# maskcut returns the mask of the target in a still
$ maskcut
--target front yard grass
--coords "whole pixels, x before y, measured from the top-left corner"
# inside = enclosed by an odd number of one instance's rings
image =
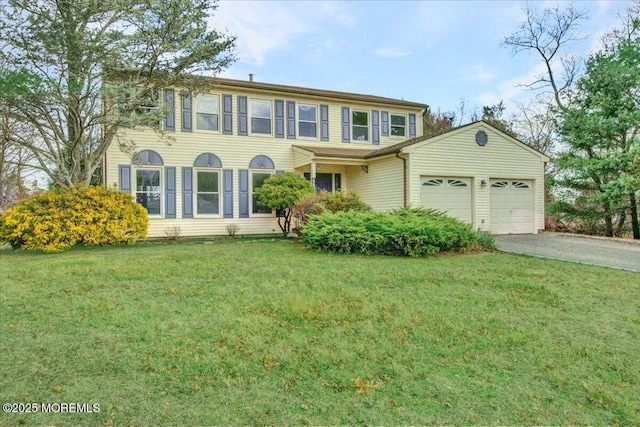
[[[77,249],[54,255],[0,250],[0,402],[60,402],[99,403],[101,412],[85,414],[0,414],[1,425],[305,425],[417,425],[450,424],[513,425],[640,425],[640,275],[630,272],[496,253],[486,253],[416,259],[319,253],[278,240],[233,240],[211,244],[140,245],[131,247]]]

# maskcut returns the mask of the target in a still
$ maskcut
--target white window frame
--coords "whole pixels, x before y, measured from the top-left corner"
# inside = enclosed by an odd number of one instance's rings
[[[275,171],[267,169],[256,169],[254,170],[250,170],[249,177],[249,182],[250,186],[249,190],[250,200],[249,212],[251,217],[271,217],[274,215],[274,211],[272,210],[268,213],[254,213],[254,191],[253,178],[254,174],[260,174],[271,175],[275,174]]]
[[[351,115],[351,140],[355,142],[366,143],[371,143],[371,113],[369,110],[365,110],[351,109],[350,113]],[[367,122],[366,129],[367,127],[366,139],[362,140],[363,139],[356,139],[354,130],[356,126],[359,128],[364,128],[364,125],[355,125],[354,115],[357,113],[365,113],[367,116]]]
[[[194,114],[194,127],[196,131],[205,132],[211,132],[220,133],[220,115],[221,104],[219,95],[211,94],[200,94],[195,97]],[[198,114],[215,115],[216,117],[216,129],[202,129],[198,127]],[[200,112],[198,106],[200,101],[207,98],[212,98],[216,99],[217,103],[217,112],[213,113],[206,113]]]
[[[298,104],[297,118],[298,124],[297,129],[299,138],[311,139],[316,140],[318,139],[318,114],[319,110],[318,105],[308,104]],[[314,116],[314,121],[304,120],[301,119],[300,108],[302,107],[312,107],[315,111]],[[315,127],[315,136],[310,136],[302,135],[300,124],[302,123],[313,123]]]
[[[408,118],[407,114],[391,112],[390,114],[389,112],[389,136],[393,138],[399,138],[406,139],[407,137],[408,122]],[[403,117],[405,122],[404,126],[400,126],[404,129],[404,134],[402,135],[394,135],[393,132],[393,128],[396,127],[401,127],[398,125],[393,126],[393,116]]]
[[[222,179],[221,169],[215,168],[201,168],[194,168],[194,181],[193,192],[195,196],[193,202],[193,212],[195,217],[219,218],[222,217],[221,190],[222,186],[221,177]],[[210,173],[216,173],[218,176],[218,190],[217,194],[218,198],[218,213],[198,213],[198,196],[201,194],[216,194],[211,192],[199,192],[198,189],[199,172]]]
[[[273,136],[274,112],[273,101],[267,99],[253,98],[249,98],[248,102],[249,106],[249,115],[248,120],[249,134],[257,136]],[[267,133],[253,132],[253,118],[260,119],[269,119],[269,132]],[[254,116],[253,107],[253,102],[264,102],[269,104],[269,117],[261,116]]]
[[[160,213],[156,214],[149,213],[148,208],[141,203],[140,203],[147,211],[148,217],[153,218],[162,218],[164,210],[164,196],[163,167],[134,167],[135,177],[135,185],[132,185],[133,195],[137,203],[138,197],[138,193],[145,193],[149,194],[150,192],[138,191],[138,171],[146,171],[150,170],[158,172],[159,180]]]

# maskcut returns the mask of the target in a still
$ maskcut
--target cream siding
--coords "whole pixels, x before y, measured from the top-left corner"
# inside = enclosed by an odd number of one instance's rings
[[[232,117],[233,135],[222,134],[222,96],[220,100],[219,132],[201,131],[196,130],[196,105],[194,96],[192,106],[193,132],[182,132],[181,101],[180,90],[176,90],[175,111],[175,132],[166,132],[173,141],[169,144],[163,142],[154,131],[147,129],[124,129],[119,136],[124,141],[135,141],[136,151],[147,149],[155,151],[163,158],[164,167],[176,167],[176,219],[150,218],[149,237],[163,237],[171,228],[179,226],[182,236],[225,235],[227,224],[239,225],[238,235],[279,232],[276,217],[261,217],[239,218],[239,169],[248,169],[251,159],[258,155],[265,155],[273,160],[276,170],[291,171],[304,160],[305,154],[295,151],[291,145],[375,149],[398,143],[398,138],[380,136],[380,145],[358,142],[342,143],[341,108],[347,106],[358,109],[400,112],[416,114],[416,134],[422,135],[421,111],[417,108],[402,107],[330,100],[312,96],[295,96],[270,91],[246,90],[218,86],[211,93],[232,95]],[[182,218],[182,167],[192,167],[197,156],[207,152],[213,153],[221,159],[223,169],[233,169],[233,218]],[[318,172],[342,173],[342,189],[361,187],[373,202],[372,206],[381,206],[383,210],[401,206],[402,200],[401,193],[399,205],[390,190],[376,194],[381,185],[392,187],[399,185],[390,181],[400,175],[400,192],[402,187],[401,166],[402,162],[394,158],[395,168],[384,166],[382,170],[371,173],[368,178],[374,177],[370,183],[357,173],[351,173],[335,158],[335,165],[325,164]],[[296,101],[296,128],[298,115],[297,107],[300,103],[318,106],[317,139],[304,138],[287,139],[287,121],[285,113],[285,138],[275,138],[275,100]],[[251,116],[248,116],[249,136],[238,136],[238,96],[272,100],[272,136],[250,135]],[[118,165],[132,165],[130,156],[120,151],[116,143],[105,155],[106,185],[118,185]],[[329,141],[321,141],[320,104],[329,105]],[[163,170],[162,179],[162,211],[165,215],[166,186]],[[135,193],[135,164],[131,169],[132,188]],[[222,213],[222,172],[220,190],[220,209]],[[386,165],[386,160],[371,163]],[[355,182],[349,182],[352,176]]]
[[[368,172],[365,172],[361,166],[351,166],[347,167],[347,180],[349,189],[355,189],[361,197],[363,201],[369,205],[373,209],[379,211],[388,211],[399,208],[403,206],[403,165],[402,161],[394,156],[371,160],[368,166]]]
[[[501,178],[533,180],[534,190],[535,227],[536,231],[544,228],[544,168],[546,156],[539,153],[481,123],[477,123],[410,146],[403,149],[404,153],[409,153],[409,202],[417,206],[420,202],[420,176],[464,177],[473,179],[473,224],[474,228],[490,229],[490,216],[489,183],[491,178]],[[488,144],[483,147],[478,145],[475,140],[476,132],[481,129],[488,134]],[[483,179],[487,183],[484,188],[481,184]]]

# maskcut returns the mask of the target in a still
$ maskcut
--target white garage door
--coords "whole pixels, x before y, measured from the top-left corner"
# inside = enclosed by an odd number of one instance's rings
[[[523,234],[534,233],[535,220],[533,182],[528,180],[490,179],[490,217],[491,231],[496,234]]]
[[[472,194],[471,179],[456,177],[452,178],[438,177],[421,177],[421,206],[445,212],[449,215],[464,221],[470,224],[472,223]]]

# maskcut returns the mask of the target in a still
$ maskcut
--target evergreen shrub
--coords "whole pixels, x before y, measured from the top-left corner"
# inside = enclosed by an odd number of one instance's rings
[[[356,211],[331,213],[327,211],[310,217],[303,231],[303,240],[313,248],[335,252],[395,255],[416,257],[449,251],[461,251],[469,248],[477,242],[477,235],[467,224],[438,212],[419,208],[405,208],[390,212]]]

